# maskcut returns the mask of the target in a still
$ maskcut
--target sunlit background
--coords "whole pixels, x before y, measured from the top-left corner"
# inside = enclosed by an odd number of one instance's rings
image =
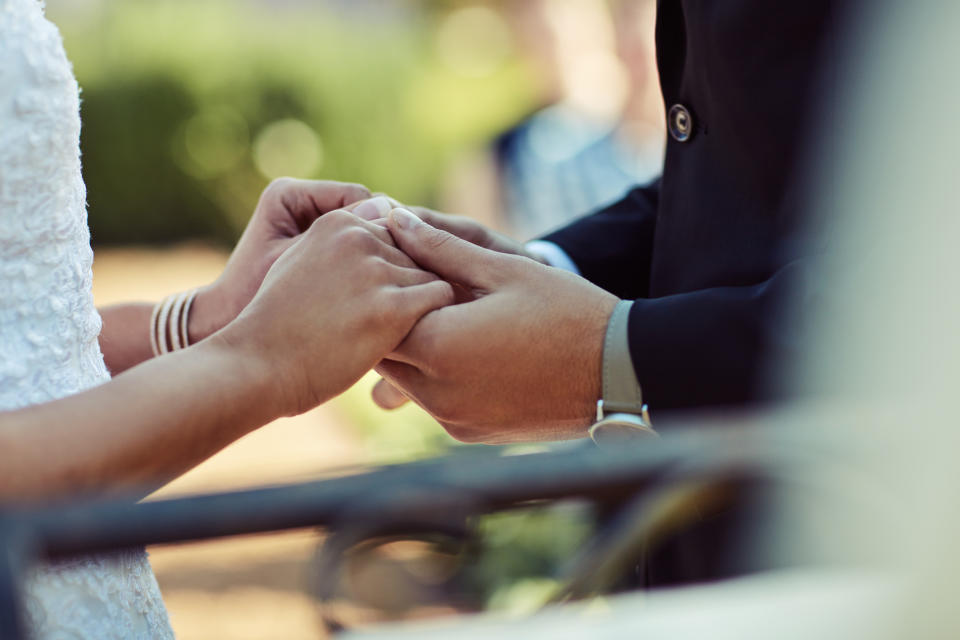
[[[59,26],[82,89],[83,161],[95,255],[95,295],[99,305],[125,300],[153,300],[215,279],[268,181],[279,176],[357,181],[404,201],[473,216],[517,236],[532,237],[619,196],[629,185],[656,177],[662,157],[663,131],[653,52],[653,2],[649,0],[524,0],[485,2],[377,0],[47,0],[48,16]],[[487,525],[483,552],[465,569],[416,544],[395,547],[350,569],[339,616],[352,621],[407,618],[486,608],[521,609],[549,584],[551,572],[583,539],[587,520],[575,509],[501,516]],[[321,536],[311,531],[150,550],[178,638],[310,638],[318,636],[317,609],[310,595],[310,562]],[[160,492],[169,495],[287,482],[346,472],[359,466],[424,458],[457,445],[416,407],[386,415],[369,401],[370,378],[336,401],[299,418],[279,421],[255,432]],[[453,571],[463,572],[461,592],[454,598],[423,587],[444,582]],[[476,448],[476,455],[500,455],[499,449]]]

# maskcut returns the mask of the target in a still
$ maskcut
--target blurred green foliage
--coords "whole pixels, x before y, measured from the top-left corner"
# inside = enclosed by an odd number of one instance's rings
[[[531,106],[532,88],[526,69],[510,54],[480,75],[450,67],[438,53],[437,31],[448,8],[433,3],[386,18],[316,3],[270,5],[229,0],[116,0],[100,2],[52,4],[47,13],[60,26],[82,90],[83,156],[93,238],[96,243],[162,243],[196,237],[231,244],[242,229],[271,173],[285,170],[299,177],[357,181],[411,203],[432,204],[448,158],[464,146],[480,144],[515,121]]]
[[[368,455],[367,464],[402,463],[440,455],[462,446],[450,436],[427,414],[412,402],[394,411],[383,411],[370,400],[370,393],[379,376],[371,372],[345,393],[331,401],[331,406],[356,428],[364,443],[364,449]]]
[[[521,614],[533,613],[543,606],[561,583],[557,580],[593,532],[595,516],[592,508],[586,504],[571,502],[488,515],[478,520],[478,535],[482,542],[481,559],[474,568],[472,577],[485,599],[486,608]]]

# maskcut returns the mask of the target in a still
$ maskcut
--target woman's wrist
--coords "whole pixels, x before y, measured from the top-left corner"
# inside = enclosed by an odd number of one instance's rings
[[[276,364],[276,349],[266,349],[260,334],[247,318],[234,322],[241,309],[235,309],[236,301],[230,296],[225,294],[217,282],[197,290],[187,320],[187,334],[191,351],[200,357],[217,361],[225,376],[236,382],[245,399],[250,398],[255,399],[253,411],[264,410],[263,422],[290,414],[291,410],[279,382],[284,376],[284,371],[278,371]]]
[[[238,332],[227,329],[214,334],[190,350],[197,357],[217,363],[216,367],[218,371],[215,375],[231,381],[231,395],[236,406],[244,406],[244,412],[254,417],[258,426],[289,414],[289,410],[284,401],[283,394],[278,392],[278,377],[274,371],[271,361],[264,354],[264,349],[253,340],[247,339]]]
[[[237,314],[240,310],[234,310],[232,305],[215,283],[198,289],[192,305],[187,324],[189,344],[195,344],[209,337],[227,325]]]

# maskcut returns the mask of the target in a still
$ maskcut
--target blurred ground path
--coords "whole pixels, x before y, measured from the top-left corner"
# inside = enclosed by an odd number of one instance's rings
[[[320,633],[311,601],[304,591],[306,583],[306,565],[317,543],[317,536],[309,531],[289,534],[251,537],[200,544],[150,549],[151,558],[179,640],[198,638],[238,639],[257,638],[316,638]],[[303,416],[275,421],[242,439],[155,494],[159,497],[293,482],[328,474],[334,469],[359,464],[363,455],[361,444],[348,425],[331,410],[322,407]],[[94,296],[99,307],[121,301],[157,301],[165,295],[210,282],[218,276],[227,260],[227,253],[203,247],[186,246],[169,249],[97,249],[94,267]]]

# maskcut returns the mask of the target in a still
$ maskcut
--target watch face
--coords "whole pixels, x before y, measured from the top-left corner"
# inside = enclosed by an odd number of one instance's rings
[[[602,448],[613,448],[628,445],[635,445],[640,441],[659,437],[649,424],[640,417],[632,414],[612,414],[592,426],[590,430],[590,435],[594,442]]]

